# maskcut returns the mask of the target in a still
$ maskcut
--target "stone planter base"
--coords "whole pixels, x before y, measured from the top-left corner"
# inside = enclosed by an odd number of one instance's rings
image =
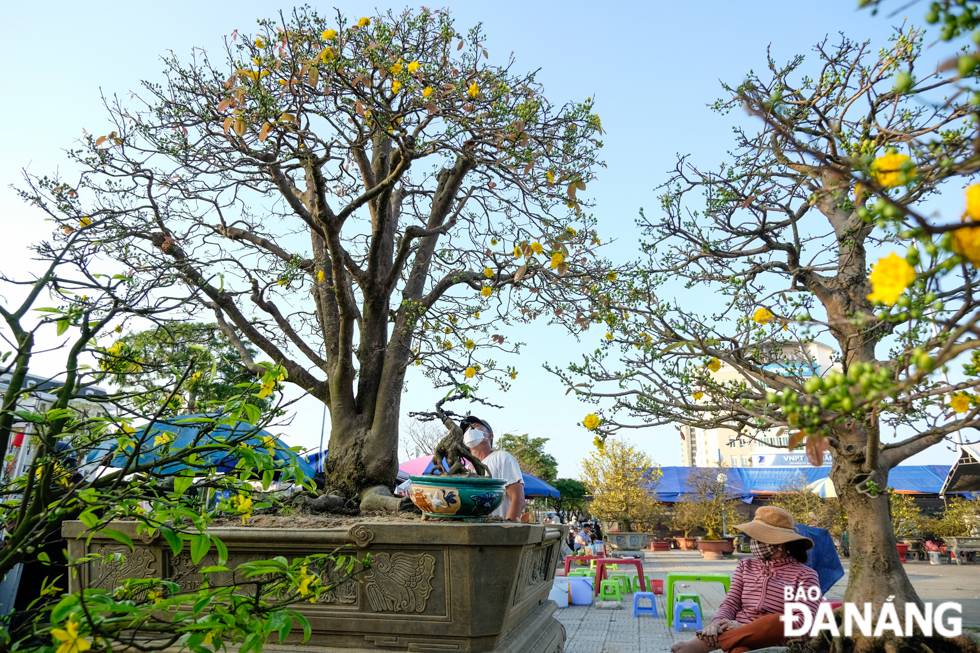
[[[727,538],[722,540],[699,540],[697,545],[705,560],[723,560],[726,554],[734,553],[734,546],[732,541]]]
[[[210,534],[223,540],[229,551],[228,568],[249,561],[282,556],[293,558],[343,547],[343,553],[361,558],[369,552],[373,561],[369,570],[322,595],[315,606],[303,601],[293,605],[309,619],[313,635],[304,645],[300,628],[293,631],[283,646],[266,645],[266,650],[358,653],[372,651],[487,653],[561,653],[566,631],[553,616],[557,605],[548,599],[560,550],[561,526],[491,523],[362,522],[352,527],[299,530],[262,528],[213,528]],[[136,543],[136,551],[96,532],[86,545],[87,529],[79,522],[65,522],[63,530],[71,556],[120,553],[126,557],[121,567],[103,569],[94,561],[68,582],[73,593],[85,587],[113,588],[126,578],[156,578],[172,580],[184,591],[195,591],[202,580],[199,568],[217,564],[214,549],[197,566],[192,563],[188,549],[175,557],[163,537],[140,539],[133,523],[113,522],[113,528],[128,534]],[[211,575],[220,584],[235,582],[231,571]],[[406,586],[404,578],[419,579]]]

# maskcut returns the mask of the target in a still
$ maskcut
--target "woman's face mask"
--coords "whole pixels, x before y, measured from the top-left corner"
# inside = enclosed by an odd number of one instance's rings
[[[763,560],[767,560],[771,558],[775,552],[777,547],[774,545],[768,544],[755,539],[752,539],[750,543],[750,550],[753,556]]]

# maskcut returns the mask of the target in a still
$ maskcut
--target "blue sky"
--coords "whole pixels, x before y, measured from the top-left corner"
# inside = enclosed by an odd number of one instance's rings
[[[891,19],[856,10],[857,0],[834,0],[821,3],[761,2],[511,2],[449,2],[459,29],[483,21],[491,58],[505,57],[513,50],[520,68],[536,69],[552,103],[593,96],[606,133],[603,156],[608,165],[587,191],[595,200],[601,235],[618,239],[610,255],[625,260],[636,250],[633,222],[640,207],[656,207],[654,189],[674,165],[676,153],[689,153],[693,161],[715,166],[731,144],[731,125],[748,119],[741,115],[718,116],[705,106],[721,95],[719,79],[736,85],[750,69],[764,69],[767,45],[776,59],[782,62],[843,30],[849,37],[882,46],[900,15]],[[74,2],[17,3],[6,6],[8,93],[0,108],[4,147],[0,163],[0,207],[8,249],[3,268],[31,267],[24,247],[48,234],[48,223],[18,200],[7,186],[18,181],[22,166],[36,173],[65,170],[63,153],[85,130],[101,134],[106,123],[99,92],[126,98],[144,79],[159,80],[162,66],[158,56],[171,49],[184,59],[194,47],[215,50],[230,31],[253,32],[256,18],[271,17],[293,5],[271,2],[190,2],[181,0],[161,3]],[[577,424],[591,408],[565,393],[540,366],[546,361],[562,365],[584,347],[595,348],[595,341],[578,344],[561,332],[537,326],[516,330],[512,337],[528,343],[517,362],[521,373],[508,394],[492,399],[506,409],[474,411],[492,423],[496,432],[525,432],[550,439],[548,450],[559,460],[561,476],[576,476],[593,438]],[[635,431],[629,438],[662,465],[680,464],[680,441],[670,426]],[[319,438],[321,406],[306,399],[287,433],[292,444],[315,445]],[[430,409],[436,397],[420,375],[410,379],[403,401],[404,411]],[[388,6],[337,1],[316,7],[328,14],[333,6],[357,18]],[[913,463],[951,463],[956,456],[943,446],[913,458]],[[910,17],[919,21],[921,8],[912,7]]]

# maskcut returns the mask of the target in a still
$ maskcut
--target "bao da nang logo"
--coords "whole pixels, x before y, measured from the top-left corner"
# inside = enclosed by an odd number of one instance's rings
[[[842,623],[838,625],[829,602],[820,603],[815,616],[802,600],[819,601],[821,596],[818,587],[800,588],[794,592],[793,587],[785,587],[784,592],[784,612],[780,619],[784,625],[784,635],[788,638],[817,635],[824,630],[834,637],[860,635],[868,637],[878,637],[888,634],[900,637],[909,637],[918,632],[927,638],[936,635],[947,637],[956,637],[962,634],[962,620],[960,616],[947,616],[948,612],[962,615],[962,606],[954,602],[943,602],[935,606],[927,602],[920,606],[914,603],[904,603],[904,630],[899,616],[899,605],[893,603],[893,597],[889,597],[877,615],[873,615],[872,604],[843,603]]]

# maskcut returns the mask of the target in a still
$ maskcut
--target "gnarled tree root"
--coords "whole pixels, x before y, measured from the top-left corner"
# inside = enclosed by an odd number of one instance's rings
[[[401,512],[422,512],[406,497],[396,497],[386,486],[376,486],[365,490],[361,493],[360,510],[363,512],[390,512],[394,513]]]

